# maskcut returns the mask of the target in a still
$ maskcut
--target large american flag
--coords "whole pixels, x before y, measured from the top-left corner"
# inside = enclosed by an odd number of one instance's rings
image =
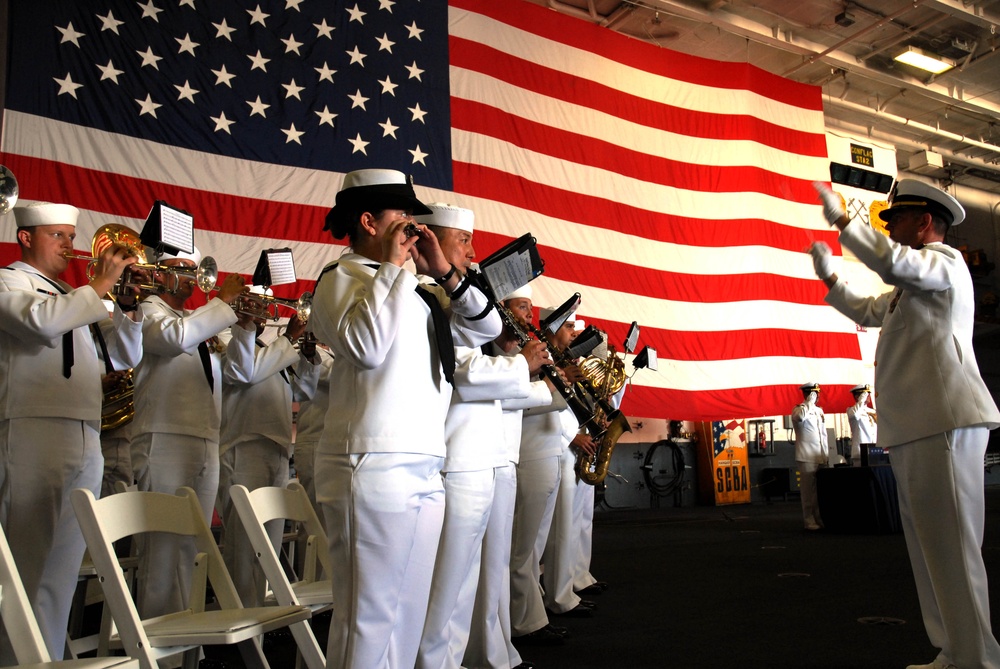
[[[422,200],[450,202],[476,210],[476,247],[482,257],[528,231],[536,237],[547,269],[535,283],[535,306],[559,305],[575,291],[584,297],[578,316],[605,329],[619,348],[631,320],[642,325],[640,343],[657,349],[659,370],[638,369],[622,406],[627,415],[695,420],[784,414],[800,399],[799,384],[818,380],[831,400],[851,401],[846,389],[864,377],[855,327],[822,303],[824,291],[804,250],[812,240],[837,241],[824,223],[810,182],[829,178],[819,89],[785,80],[742,63],[716,62],[671,52],[519,0],[143,0],[50,0],[10,3],[12,51],[0,158],[19,178],[22,199],[67,202],[81,207],[78,248],[84,249],[97,226],[114,221],[138,230],[156,199],[194,214],[196,244],[226,272],[252,273],[262,248],[292,247],[300,283],[279,288],[278,295],[297,297],[342,250],[320,228],[346,171],[369,167],[396,168],[413,176]],[[0,261],[16,258],[11,217],[7,217]]]

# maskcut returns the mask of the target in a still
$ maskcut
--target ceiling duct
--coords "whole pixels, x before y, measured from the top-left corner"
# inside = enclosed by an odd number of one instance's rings
[[[936,52],[941,56],[948,59],[956,61],[960,61],[969,56],[973,49],[969,42],[960,38],[956,37],[951,39],[949,43],[940,47],[936,48]]]
[[[940,154],[932,151],[924,150],[912,154],[909,159],[909,171],[928,176],[939,178],[945,177],[949,174],[945,168],[943,156]]]

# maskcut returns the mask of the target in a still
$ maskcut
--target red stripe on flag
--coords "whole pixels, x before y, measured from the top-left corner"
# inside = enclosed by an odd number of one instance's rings
[[[450,44],[452,66],[472,70],[518,87],[565,102],[600,111],[618,119],[658,129],[668,128],[672,133],[707,139],[734,140],[751,140],[770,147],[803,155],[822,157],[826,156],[826,144],[822,135],[788,129],[747,114],[702,112],[657,102],[625,93],[605,85],[543,67],[484,45],[452,36]],[[453,125],[460,127],[454,116],[464,115],[466,109],[456,108],[456,101],[476,106],[468,110],[468,121],[476,121],[484,105],[452,98]],[[816,199],[813,191],[811,200]]]
[[[738,332],[719,331],[669,330],[645,325],[640,321],[641,330],[640,341],[652,344],[657,351],[658,359],[688,362],[738,360],[760,357],[778,357],[832,359],[855,359],[861,354],[855,333],[831,334],[819,338],[813,331],[776,328],[749,329]],[[587,315],[585,321],[607,333],[609,342],[620,351],[629,325]],[[795,386],[799,398],[802,392]]]
[[[746,388],[732,388],[694,392],[683,390],[656,388],[632,385],[626,393],[620,410],[628,416],[658,416],[679,420],[726,420],[734,415],[743,417],[788,415],[795,405],[801,402],[801,391],[795,385],[768,385]],[[849,390],[851,385],[824,385],[824,410],[829,414],[842,413],[854,402]]]
[[[824,241],[839,253],[837,231],[801,229],[762,219],[705,219],[659,213],[582,193],[558,189],[503,171],[464,162],[455,162],[454,167],[454,191],[474,197],[501,202],[561,220],[573,221],[583,226],[597,227],[660,242],[715,248],[742,246],[764,246],[787,251],[802,252],[814,241]],[[607,254],[611,249],[595,250]]]
[[[330,235],[322,230],[328,208],[238,196],[182,187],[123,175],[89,169],[59,162],[11,154],[0,154],[0,160],[18,176],[22,199],[39,199],[72,203],[79,208],[130,218],[145,219],[154,200],[162,200],[193,215],[196,229],[240,235],[251,235],[264,229],[276,237],[288,240],[331,243]],[[116,192],[116,198],[107,198],[107,192]]]
[[[810,181],[795,179],[754,166],[727,166],[701,165],[658,157],[521,118],[482,104],[452,98],[453,127],[514,144],[521,148],[571,162],[609,171],[619,175],[669,187],[702,192],[757,192],[776,197],[811,204],[817,201],[816,192]]]
[[[727,62],[701,58],[659,48],[577,19],[569,18],[537,5],[520,2],[497,3],[486,0],[450,0],[450,6],[468,10],[580,50],[605,55],[624,65],[673,79],[716,88],[745,89],[796,107],[813,111],[822,110],[822,101],[814,93],[814,87],[789,80],[744,63]],[[668,57],[650,58],[651,54],[666,54]]]

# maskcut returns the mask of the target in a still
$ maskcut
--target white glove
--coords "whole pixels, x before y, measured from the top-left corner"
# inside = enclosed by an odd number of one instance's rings
[[[841,198],[834,192],[823,182],[813,182],[813,185],[817,192],[823,205],[823,213],[828,223],[832,226],[846,214],[841,202]]]
[[[809,249],[809,252],[812,257],[815,273],[821,280],[826,280],[832,277],[835,273],[833,267],[833,258],[831,249],[825,242],[819,241],[812,244]]]

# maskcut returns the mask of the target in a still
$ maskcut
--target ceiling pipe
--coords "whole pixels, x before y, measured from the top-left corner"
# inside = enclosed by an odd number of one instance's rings
[[[903,32],[898,36],[887,41],[872,51],[860,57],[861,61],[866,61],[873,57],[893,48],[902,42],[913,37],[942,21],[950,17],[945,14],[937,14],[939,15],[931,19],[918,26],[903,28]]]
[[[924,151],[929,150],[939,154],[951,163],[1000,173],[1000,166],[977,158],[966,156],[918,142],[914,140],[871,128],[863,128],[854,124],[833,118],[825,118],[826,129],[838,129],[856,136],[861,135],[899,147],[904,147],[913,151]]]
[[[638,6],[671,14],[678,17],[713,26],[724,32],[753,40],[770,47],[804,57],[810,57],[825,50],[826,46],[789,35],[775,35],[772,28],[728,12],[723,9],[711,12],[693,7],[680,0],[631,0]],[[984,100],[969,101],[956,97],[953,90],[939,84],[929,85],[913,76],[885,73],[860,61],[852,55],[840,52],[827,53],[824,58],[830,65],[892,86],[910,88],[915,92],[937,102],[953,106],[961,106],[993,116],[1000,116],[1000,105],[992,104]],[[924,6],[939,8],[940,2],[935,0],[924,0]]]
[[[860,37],[875,30],[918,7],[925,0],[912,0],[909,4],[898,11],[881,19],[858,31],[823,51],[815,54],[810,57],[796,66],[783,73],[781,76],[787,77],[798,70],[815,62],[845,45],[855,41]]]
[[[916,129],[941,138],[959,142],[974,147],[979,148],[996,155],[1000,160],[1000,146],[976,140],[932,126],[886,112],[877,112],[867,106],[842,100],[829,96],[824,96],[824,104],[828,103],[836,107],[840,107],[855,112],[866,114],[875,118],[888,121],[895,124]],[[996,171],[1000,171],[999,166],[982,161],[981,167],[987,168]]]

